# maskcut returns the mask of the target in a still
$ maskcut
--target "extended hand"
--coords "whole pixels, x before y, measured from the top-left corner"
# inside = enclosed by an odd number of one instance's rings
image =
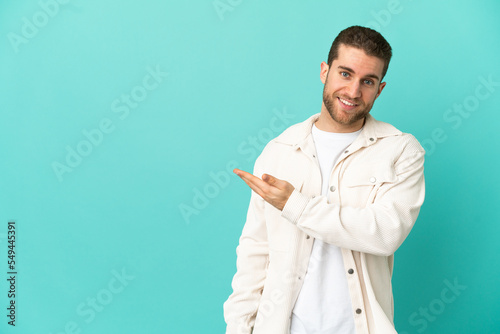
[[[266,201],[281,211],[288,200],[294,189],[293,185],[286,181],[278,179],[268,174],[262,174],[262,180],[252,174],[238,169],[234,169],[233,172],[239,176],[246,184]]]

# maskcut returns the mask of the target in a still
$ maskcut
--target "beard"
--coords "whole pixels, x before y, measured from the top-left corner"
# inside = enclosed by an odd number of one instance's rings
[[[356,99],[352,99],[348,97],[339,95],[335,93],[329,94],[324,88],[323,95],[323,102],[328,112],[333,120],[338,123],[344,125],[350,125],[362,119],[369,113],[372,108],[374,101],[366,106],[363,101]],[[341,110],[338,99],[339,97],[346,100],[354,102],[357,105],[354,110],[349,112]]]

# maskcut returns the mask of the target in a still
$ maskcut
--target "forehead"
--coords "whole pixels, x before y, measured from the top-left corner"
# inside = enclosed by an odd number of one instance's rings
[[[384,61],[377,57],[368,55],[361,49],[343,44],[340,44],[338,51],[338,58],[332,62],[332,68],[336,68],[340,66],[346,67],[352,69],[356,74],[360,76],[364,76],[374,74],[381,78],[383,70],[384,65]]]

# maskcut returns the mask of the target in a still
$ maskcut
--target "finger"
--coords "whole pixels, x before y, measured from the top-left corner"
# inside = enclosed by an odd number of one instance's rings
[[[249,173],[238,169],[234,169],[233,172],[234,172],[248,185],[255,191],[259,193],[259,195],[265,190],[267,190],[269,186],[263,181],[257,177],[252,174]]]
[[[249,181],[263,189],[267,189],[267,185],[272,185],[279,184],[283,186],[283,181],[276,178],[268,174],[263,174],[262,176],[262,180],[250,173],[235,168],[233,171],[234,172],[239,176],[242,178],[244,178]]]
[[[284,189],[282,188],[286,187],[287,182],[283,180],[281,180],[271,175],[267,174],[263,174],[261,179],[270,185],[275,187],[279,189]]]
[[[256,193],[263,198],[265,197],[264,193],[261,188],[260,188],[247,180],[243,179],[244,182]]]
[[[247,184],[253,188],[256,188],[263,192],[268,191],[269,189],[269,185],[268,185],[264,182],[258,178],[252,175],[252,176],[251,176],[244,175],[240,176]]]
[[[245,181],[245,180],[252,183],[260,188],[264,189],[268,188],[268,185],[263,181],[254,175],[250,173],[237,169],[235,169],[235,173],[239,176]]]
[[[239,169],[238,168],[234,168],[236,169],[233,169],[233,172],[239,176],[241,177],[243,175],[249,176],[254,174],[252,174],[247,172]]]

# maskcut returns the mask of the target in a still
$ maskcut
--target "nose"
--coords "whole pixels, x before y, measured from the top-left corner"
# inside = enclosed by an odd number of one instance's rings
[[[354,98],[352,99],[359,98],[361,95],[360,84],[357,80],[353,80],[347,85],[346,89],[346,93],[350,96],[348,97]]]

